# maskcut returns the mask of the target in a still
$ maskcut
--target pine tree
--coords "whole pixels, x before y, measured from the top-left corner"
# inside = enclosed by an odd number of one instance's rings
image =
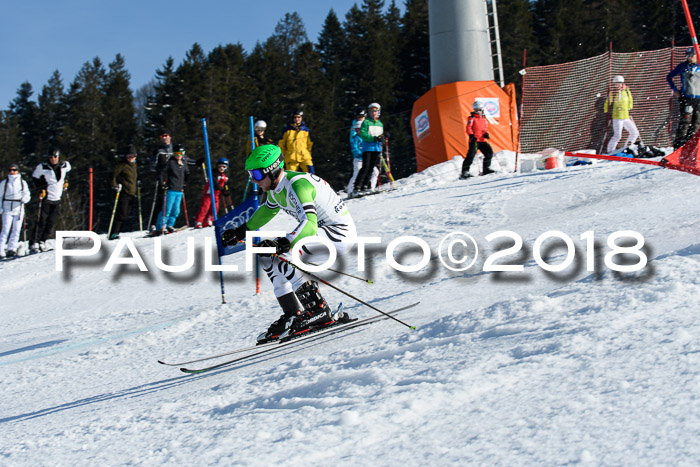
[[[63,128],[66,122],[66,113],[65,94],[62,79],[59,71],[55,70],[48,82],[42,89],[42,91],[38,98],[38,117],[39,139],[37,150],[38,154],[44,154],[48,152],[51,147],[57,147],[62,134]]]
[[[32,85],[28,82],[23,82],[17,92],[17,96],[10,104],[9,108],[11,115],[15,117],[20,130],[21,140],[22,138],[21,151],[24,155],[34,155],[36,148],[36,143],[39,132],[37,126],[37,106],[31,99],[33,92]]]
[[[106,75],[103,90],[103,109],[105,129],[105,138],[111,154],[124,154],[129,144],[135,143],[137,133],[133,94],[130,89],[130,75],[126,69],[124,59],[121,55],[117,54],[114,61],[109,64],[109,70]]]
[[[500,33],[501,51],[505,82],[517,84],[516,89],[520,92],[519,84],[521,80],[519,72],[523,67],[523,53],[525,49],[528,55],[537,49],[537,43],[533,29],[534,19],[531,4],[528,0],[499,0],[498,5],[498,18]]]

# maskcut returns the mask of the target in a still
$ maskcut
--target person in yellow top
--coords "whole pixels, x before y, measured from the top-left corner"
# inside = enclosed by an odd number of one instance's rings
[[[624,128],[628,133],[628,137],[623,148],[626,148],[635,142],[639,136],[639,132],[629,112],[633,107],[633,99],[629,89],[624,82],[624,76],[617,75],[612,78],[612,89],[604,104],[604,112],[607,113],[611,109],[612,116],[613,134],[608,143],[607,150],[608,155],[614,152],[621,137]]]
[[[313,145],[309,129],[303,121],[303,111],[299,110],[293,113],[292,118],[292,122],[285,127],[278,145],[281,149],[284,156],[284,163],[288,170],[295,171],[301,171],[313,174],[315,173],[311,156],[311,149]]]

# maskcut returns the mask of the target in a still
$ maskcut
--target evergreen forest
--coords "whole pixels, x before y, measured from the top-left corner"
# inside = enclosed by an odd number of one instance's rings
[[[314,141],[312,154],[316,172],[338,190],[344,188],[352,172],[348,135],[354,108],[378,101],[382,107],[381,119],[390,136],[391,163],[395,179],[407,176],[416,170],[410,123],[412,103],[430,89],[428,0],[404,0],[400,10],[395,1],[363,0],[341,15],[330,9],[318,38],[308,38],[303,20],[294,11],[285,14],[276,25],[273,35],[247,52],[239,42],[222,45],[208,51],[195,42],[181,63],[164,56],[162,64],[154,64],[154,79],[148,84],[133,91],[126,57],[118,54],[108,63],[97,57],[89,58],[70,82],[56,70],[48,82],[35,89],[29,82],[19,83],[16,96],[0,114],[0,177],[5,178],[9,162],[18,163],[26,180],[39,162],[45,161],[49,148],[57,147],[72,165],[68,206],[62,208],[58,230],[84,229],[106,232],[115,196],[111,186],[111,171],[130,143],[138,147],[144,217],[148,217],[156,175],[149,170],[150,157],[159,144],[159,131],[169,129],[175,143],[184,144],[188,157],[197,159],[205,155],[201,118],[206,118],[212,160],[226,156],[231,162],[229,171],[234,204],[240,203],[247,180],[242,166],[250,147],[249,116],[268,122],[267,136],[277,139],[294,110],[301,109]],[[506,81],[519,85],[524,53],[527,49],[527,66],[561,63],[604,54],[612,43],[614,52],[631,52],[691,44],[680,0],[498,0],[501,47]],[[203,181],[201,170],[195,168],[186,190],[190,219],[197,207]],[[87,218],[89,168],[93,168],[95,217],[90,227]],[[700,1],[689,2],[692,16],[700,19]],[[133,212],[126,230],[139,228]],[[34,195],[28,211],[30,217],[37,199]]]

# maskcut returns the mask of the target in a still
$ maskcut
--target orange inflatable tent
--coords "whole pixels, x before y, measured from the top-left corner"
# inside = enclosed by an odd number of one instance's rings
[[[517,111],[514,84],[509,84],[503,90],[493,81],[461,81],[435,86],[416,101],[413,106],[411,122],[417,162],[417,170],[421,171],[433,165],[449,160],[458,155],[465,156],[468,149],[468,138],[465,131],[467,120],[472,110],[473,103],[478,100],[484,104],[485,112],[489,122],[490,143],[494,151],[507,150],[516,151],[518,138]]]

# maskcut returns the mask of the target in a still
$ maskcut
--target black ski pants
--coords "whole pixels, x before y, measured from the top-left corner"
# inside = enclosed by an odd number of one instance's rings
[[[467,155],[463,163],[462,169],[462,173],[468,172],[477,152],[477,149],[481,151],[484,157],[483,164],[483,168],[488,168],[490,167],[493,155],[493,150],[488,142],[482,142],[472,141],[469,145],[469,150]]]
[[[44,199],[41,204],[38,223],[34,231],[34,234],[31,240],[31,244],[42,242],[47,240],[52,231],[58,214],[60,209],[60,201],[51,201]]]
[[[114,234],[120,233],[122,224],[128,217],[136,197],[125,193],[121,193],[118,201],[113,225],[111,233]]]
[[[367,152],[363,152],[363,158],[362,166],[355,182],[354,191],[358,191],[369,188],[374,167],[378,167],[380,160],[380,152],[376,151],[369,151]]]
[[[676,137],[674,141],[674,150],[684,145],[700,128],[700,98],[692,98],[683,96],[679,100],[680,119]]]

